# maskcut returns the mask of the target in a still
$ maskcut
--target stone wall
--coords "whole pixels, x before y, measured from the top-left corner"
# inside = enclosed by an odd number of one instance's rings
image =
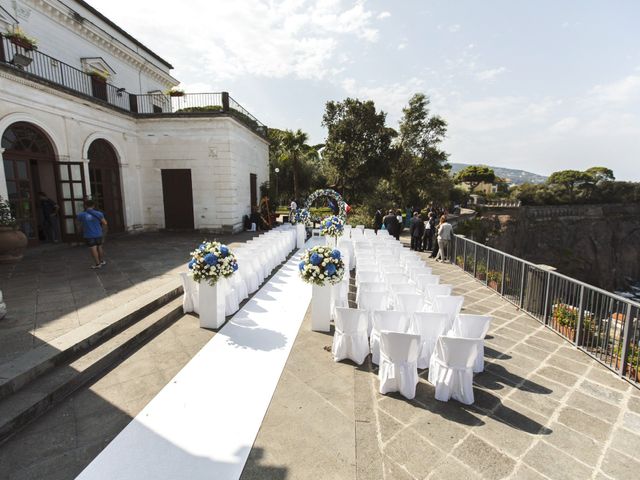
[[[501,234],[488,241],[491,246],[533,262],[555,266],[561,273],[608,290],[626,289],[629,281],[640,279],[640,204],[604,204],[600,205],[586,205],[523,207],[507,216],[503,215],[498,218],[502,227]]]

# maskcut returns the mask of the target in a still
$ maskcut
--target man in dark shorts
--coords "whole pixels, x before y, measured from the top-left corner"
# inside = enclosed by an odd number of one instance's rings
[[[107,226],[107,222],[103,213],[95,209],[95,203],[91,200],[85,201],[85,210],[77,215],[77,220],[81,227],[85,241],[90,250],[93,259],[95,263],[91,268],[96,269],[100,268],[106,264],[102,245],[103,239],[103,226]]]

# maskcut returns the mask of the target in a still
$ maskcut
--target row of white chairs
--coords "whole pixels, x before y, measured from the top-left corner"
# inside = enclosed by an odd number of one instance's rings
[[[356,278],[358,309],[336,308],[336,332],[333,349],[335,361],[347,358],[361,364],[370,352],[373,362],[379,364],[380,392],[398,391],[408,398],[413,398],[418,380],[417,368],[429,368],[429,381],[435,385],[435,399],[446,401],[451,397],[465,403],[473,403],[473,373],[484,369],[484,338],[490,326],[491,316],[459,314],[465,297],[451,295],[452,286],[439,284],[439,277],[433,274],[416,253],[405,249],[389,235],[379,235],[375,238],[351,236],[354,249],[354,261],[357,265]]]
[[[274,269],[283,262],[296,245],[296,230],[289,225],[283,225],[260,235],[233,249],[232,250],[237,259],[239,268],[235,274],[228,278],[221,278],[218,283],[219,290],[222,294],[224,302],[224,311],[226,316],[231,315],[239,310],[240,303],[257,290]],[[199,290],[191,277],[186,272],[181,274],[184,288],[183,307],[184,312],[198,311],[199,299]]]

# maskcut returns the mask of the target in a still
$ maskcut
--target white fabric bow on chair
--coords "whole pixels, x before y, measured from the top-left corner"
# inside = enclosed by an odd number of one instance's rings
[[[420,336],[411,334],[382,331],[380,335],[380,364],[378,376],[380,383],[379,391],[382,395],[395,390],[408,399],[413,399],[418,381],[417,362]]]
[[[367,334],[368,322],[368,317],[367,312],[363,310],[338,307],[336,308],[335,331],[332,347],[332,353],[335,361],[337,362],[346,358],[350,359],[361,366],[369,353],[369,346]]]
[[[435,399],[445,402],[452,398],[468,405],[474,403],[473,384],[473,366],[478,350],[478,340],[472,339],[440,336],[436,344],[436,350],[432,356],[429,368],[428,381],[435,386]]]

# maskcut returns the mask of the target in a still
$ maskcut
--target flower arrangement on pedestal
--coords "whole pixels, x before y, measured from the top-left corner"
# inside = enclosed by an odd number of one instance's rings
[[[194,281],[199,283],[204,280],[210,285],[214,286],[220,277],[228,277],[238,270],[238,264],[235,256],[227,246],[218,242],[209,242],[205,241],[195,250],[191,254],[192,258],[188,264],[189,269],[192,274]]]
[[[305,252],[302,260],[299,264],[300,275],[303,281],[319,286],[332,285],[338,284],[343,278],[344,274],[344,263],[341,257],[340,251],[326,246],[315,246]]]
[[[309,210],[305,208],[299,208],[295,210],[293,217],[290,222],[293,224],[302,224],[306,226],[311,226],[311,216]]]
[[[343,234],[344,228],[345,223],[343,218],[339,216],[333,215],[322,220],[321,225],[320,235],[333,237],[336,238]]]

